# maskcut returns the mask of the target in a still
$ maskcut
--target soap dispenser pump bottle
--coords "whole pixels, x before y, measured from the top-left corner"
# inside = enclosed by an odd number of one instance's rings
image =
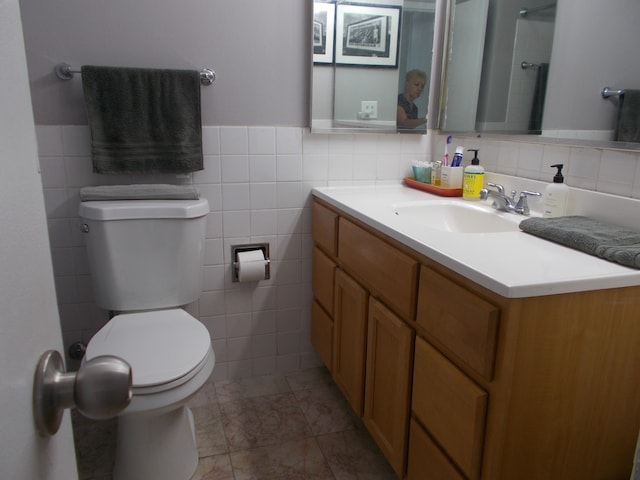
[[[471,162],[471,164],[464,169],[463,184],[463,199],[468,200],[475,201],[480,199],[480,191],[484,185],[484,168],[480,166],[478,156],[477,158],[478,149],[468,149],[474,152],[474,157]]]
[[[564,179],[562,172],[563,164],[556,164],[551,166],[553,168],[557,168],[557,172],[553,178],[553,183],[551,183],[546,187],[543,200],[544,206],[543,216],[548,218],[564,216],[566,211],[566,206],[569,193],[569,187],[564,183]]]

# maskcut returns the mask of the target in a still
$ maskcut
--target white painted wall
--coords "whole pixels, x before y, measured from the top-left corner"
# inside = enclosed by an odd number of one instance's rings
[[[45,0],[23,0],[22,4],[25,39],[36,124],[86,124],[80,81],[78,77],[69,82],[61,82],[52,72],[57,62],[66,62],[76,67],[86,64],[172,68],[211,68],[218,74],[214,85],[202,91],[203,125],[265,125],[300,126],[308,124],[309,75],[311,67],[310,48],[312,8],[311,3],[299,0],[238,0],[228,1],[186,0],[178,2],[149,0],[93,2],[78,0],[55,2]]]
[[[199,301],[188,307],[211,331],[217,358],[215,378],[239,377],[298,369],[319,363],[309,341],[309,316],[311,296],[311,253],[309,192],[313,186],[378,182],[397,182],[410,173],[412,160],[432,158],[431,146],[440,156],[445,138],[420,135],[311,135],[306,127],[309,104],[310,36],[311,1],[289,0],[214,2],[187,0],[179,5],[166,0],[114,2],[23,0],[23,19],[37,127],[38,145],[60,316],[65,343],[89,339],[108,317],[94,303],[77,210],[79,189],[86,185],[145,182],[194,183],[213,206],[207,224],[204,292]],[[53,76],[53,66],[61,60],[78,66],[84,62],[179,67],[211,65],[220,76],[212,87],[203,87],[205,170],[188,176],[102,176],[91,173],[89,133],[85,123],[79,77],[66,84]],[[586,148],[498,141],[474,138],[454,138],[454,144],[480,149],[480,159],[487,170],[549,181],[552,163],[565,163],[569,185],[640,198],[640,178],[637,154]],[[272,243],[272,279],[258,284],[233,284],[230,280],[230,245],[260,241]],[[280,44],[278,54],[266,47]]]

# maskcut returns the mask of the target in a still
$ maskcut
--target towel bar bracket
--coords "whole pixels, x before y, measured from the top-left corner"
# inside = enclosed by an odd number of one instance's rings
[[[528,69],[536,69],[540,67],[540,65],[525,61],[522,61],[520,65],[523,70]]]
[[[606,99],[607,98],[611,96],[619,96],[624,95],[624,91],[623,89],[615,90],[610,87],[606,86],[602,89],[601,94],[602,98]]]
[[[206,68],[200,71],[200,80],[202,85],[206,86],[210,85],[215,81],[216,77],[216,75],[214,71],[210,69]]]
[[[58,63],[55,67],[55,72],[58,77],[59,78],[63,80],[69,80],[73,78],[73,73],[75,73],[71,70],[71,66],[69,64],[62,62],[64,63]]]
[[[62,80],[68,80],[72,79],[75,73],[81,73],[81,70],[73,70],[69,64],[65,62],[61,62],[56,65],[54,70],[57,77]],[[200,71],[200,83],[204,86],[209,86],[214,82],[216,78],[216,74],[212,69],[205,68]]]

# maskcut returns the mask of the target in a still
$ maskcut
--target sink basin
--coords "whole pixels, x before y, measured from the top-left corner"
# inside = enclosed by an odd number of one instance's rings
[[[511,213],[497,211],[488,204],[480,203],[470,203],[459,201],[447,200],[437,201],[425,202],[406,202],[393,205],[394,214],[400,220],[442,231],[458,233],[488,233],[511,232],[519,231],[519,224],[525,217]]]

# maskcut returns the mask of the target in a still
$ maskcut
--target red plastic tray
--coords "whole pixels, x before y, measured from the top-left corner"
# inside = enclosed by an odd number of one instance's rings
[[[445,188],[432,185],[416,181],[413,177],[405,177],[404,182],[407,186],[421,190],[438,195],[442,196],[451,197],[461,197],[463,189],[461,188]]]

